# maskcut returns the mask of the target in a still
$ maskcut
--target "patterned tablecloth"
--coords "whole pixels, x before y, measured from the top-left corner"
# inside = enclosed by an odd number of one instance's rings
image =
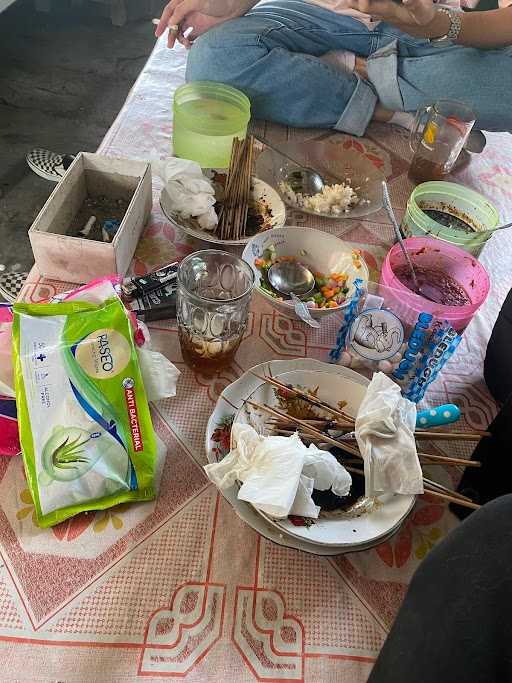
[[[182,362],[175,325],[167,321],[152,325],[153,346],[167,355],[182,371],[177,397],[154,406],[154,426],[165,447],[158,470],[159,494],[156,501],[78,516],[52,529],[42,530],[35,525],[32,501],[24,479],[21,458],[0,460],[0,652],[4,681],[128,681],[165,676],[191,681],[365,681],[393,620],[411,576],[425,554],[456,522],[447,507],[423,496],[395,538],[367,552],[324,559],[272,544],[243,523],[203,475],[205,424],[222,389],[252,365],[270,358],[313,357],[324,360],[335,338],[336,320],[332,319],[318,333],[278,314],[259,297],[254,298],[248,333],[233,368],[210,380],[193,374]],[[496,316],[512,281],[512,241],[507,231],[493,238],[481,257],[492,278],[492,295],[466,332],[462,345],[428,394],[432,404],[453,401],[461,406],[464,425],[484,429],[496,410],[481,377],[483,354]],[[183,79],[185,53],[167,51],[160,41],[100,149],[105,154],[146,159],[153,148],[162,156],[170,149],[172,92]],[[356,146],[384,171],[389,180],[392,202],[400,215],[412,188],[406,177],[408,155],[406,133],[378,125],[360,142],[338,135],[340,146]],[[502,218],[511,220],[512,177],[510,136],[493,135],[485,152],[459,177],[462,182],[481,190],[500,207]],[[296,212],[289,214],[290,224],[313,225],[342,236],[361,248],[374,270],[391,243],[391,227],[383,212],[364,220],[324,223]],[[156,203],[152,219],[138,247],[132,269],[139,273],[190,252],[195,246],[165,221]],[[34,269],[23,292],[24,300],[39,301],[70,286],[41,279]],[[276,141],[317,136],[319,132],[291,131],[270,127],[264,131]],[[455,481],[458,471],[446,471],[446,477]],[[469,455],[467,447],[459,446],[457,453]]]

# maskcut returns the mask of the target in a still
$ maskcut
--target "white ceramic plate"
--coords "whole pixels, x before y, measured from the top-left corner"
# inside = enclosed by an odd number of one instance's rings
[[[264,518],[249,504],[238,499],[238,486],[235,485],[222,493],[243,520],[264,537],[278,544],[319,555],[334,555],[367,549],[373,546],[376,542],[335,546],[321,545],[300,537],[292,536]],[[244,401],[262,383],[248,371],[223,391],[208,422],[206,433],[206,450],[208,462],[217,462],[219,456],[215,449],[220,446],[214,435],[222,429],[222,424],[227,420],[233,420],[237,411],[242,407]],[[341,366],[331,365],[312,359],[295,359],[284,361],[271,361],[257,365],[251,369],[260,374],[270,370],[274,376],[297,369],[325,371],[345,377],[353,377],[355,381],[367,381],[356,373]],[[391,530],[388,535],[379,539],[379,544],[397,532],[399,524]],[[224,430],[224,435],[227,440],[226,447],[229,451],[229,441],[230,427]]]
[[[330,174],[344,182],[348,182],[361,200],[347,212],[337,216],[317,212],[299,207],[289,201],[287,196],[279,190],[279,185],[291,171],[296,170],[297,166],[285,159],[274,151],[267,148],[259,156],[256,163],[256,174],[278,189],[280,195],[289,206],[304,213],[340,221],[347,218],[355,218],[369,215],[381,209],[382,205],[382,181],[386,179],[383,174],[364,153],[353,148],[343,149],[344,137],[321,140],[316,139],[304,142],[290,142],[279,145],[279,148],[303,165],[314,168],[331,183]]]
[[[319,319],[341,310],[348,304],[354,291],[354,280],[359,277],[365,286],[369,277],[368,268],[362,257],[358,257],[359,269],[354,263],[352,257],[353,249],[342,240],[335,236],[325,232],[305,227],[287,227],[281,228],[275,228],[253,236],[243,252],[242,257],[252,268],[255,275],[255,290],[276,308],[288,315],[295,316],[293,304],[286,300],[280,301],[260,287],[261,273],[255,265],[255,259],[262,256],[265,250],[273,245],[277,256],[294,256],[314,272],[319,272],[326,275],[336,272],[345,272],[348,276],[347,284],[349,289],[346,300],[338,308],[322,309],[310,308],[313,319]]]
[[[378,497],[378,506],[370,512],[356,518],[338,517],[320,517],[309,527],[296,526],[288,519],[273,519],[264,513],[260,513],[271,523],[289,535],[322,545],[339,546],[375,543],[402,522],[414,505],[415,496],[409,495],[385,494]],[[348,374],[335,374],[329,371],[332,366],[328,366],[327,371],[309,370],[297,370],[278,374],[279,380],[285,383],[313,390],[318,387],[318,398],[333,404],[340,400],[348,401],[344,411],[354,417],[365,394],[368,380],[352,371]],[[259,433],[265,433],[264,425],[269,416],[247,405],[238,411],[234,421],[251,424]],[[262,383],[249,397],[252,402],[280,408],[271,385]],[[327,416],[326,412],[320,415]]]
[[[242,246],[247,244],[251,239],[249,236],[239,240],[221,240],[212,233],[201,229],[195,219],[183,219],[175,213],[166,193],[162,192],[160,199],[160,205],[164,214],[171,223],[181,229],[186,233],[195,238],[208,243],[227,246]],[[286,210],[285,205],[277,192],[269,185],[265,182],[253,176],[252,181],[252,196],[255,201],[263,201],[269,208],[272,214],[271,224],[271,228],[284,226],[286,219]]]

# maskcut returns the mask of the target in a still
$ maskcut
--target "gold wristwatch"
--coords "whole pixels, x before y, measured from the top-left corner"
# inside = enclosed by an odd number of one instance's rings
[[[442,46],[448,43],[455,42],[459,36],[462,28],[462,12],[443,7],[438,9],[438,12],[445,14],[450,18],[450,26],[448,32],[444,35],[440,37],[430,39],[430,41],[433,45]]]

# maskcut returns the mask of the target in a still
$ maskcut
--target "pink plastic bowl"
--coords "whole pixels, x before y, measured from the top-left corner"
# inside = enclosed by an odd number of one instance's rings
[[[398,243],[391,248],[386,257],[381,272],[380,284],[393,289],[385,290],[386,304],[398,310],[407,323],[414,324],[420,311],[430,313],[436,318],[447,321],[459,332],[463,331],[487,297],[490,287],[489,277],[483,266],[469,253],[449,243],[430,238],[412,237],[403,241],[414,265],[437,268],[449,275],[462,285],[472,302],[464,306],[448,306],[434,303],[412,292],[394,275],[394,269],[405,263],[405,258]]]

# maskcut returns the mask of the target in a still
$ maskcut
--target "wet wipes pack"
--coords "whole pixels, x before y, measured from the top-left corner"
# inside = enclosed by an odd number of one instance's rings
[[[457,348],[461,340],[460,331],[456,331],[451,323],[421,308],[421,297],[416,297],[419,306],[413,308],[401,299],[401,292],[381,284],[356,280],[354,295],[345,310],[342,323],[337,336],[336,345],[329,354],[330,362],[337,363],[357,370],[380,371],[388,375],[400,386],[403,396],[414,402],[419,402]]]
[[[155,496],[153,482],[156,459],[156,442],[133,339],[132,326],[118,297],[99,305],[79,301],[53,304],[18,304],[14,305],[13,349],[19,429],[26,475],[40,526],[52,526],[82,511],[107,508],[123,502],[149,500]]]

